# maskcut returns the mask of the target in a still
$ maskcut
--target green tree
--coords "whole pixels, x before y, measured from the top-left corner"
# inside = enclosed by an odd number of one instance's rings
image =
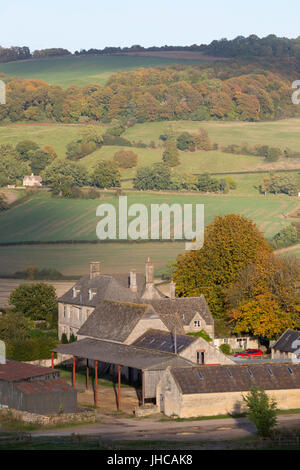
[[[23,140],[16,145],[15,149],[18,154],[23,161],[27,161],[30,160],[30,152],[35,151],[39,149],[39,145],[34,142],[35,141],[27,140]]]
[[[256,426],[258,435],[261,437],[269,437],[271,434],[273,429],[276,425],[277,421],[277,404],[275,400],[268,396],[264,390],[257,388],[252,388],[248,394],[242,398],[248,408],[247,415],[248,419]]]
[[[9,204],[6,201],[4,194],[0,194],[0,212],[3,211],[7,210],[9,208]]]
[[[52,157],[50,153],[46,151],[41,149],[38,149],[34,151],[30,151],[28,154],[30,159],[30,166],[33,174],[38,175],[51,163],[52,159]]]
[[[167,190],[172,188],[172,185],[170,168],[166,165],[162,163],[156,163],[149,167],[142,167],[138,168],[136,175],[134,179],[133,184],[134,188],[140,190]]]
[[[71,162],[63,160],[54,160],[42,173],[42,177],[44,182],[51,187],[58,193],[63,185],[76,186],[85,186],[88,182],[88,175],[86,169],[79,163],[75,162]]]
[[[164,148],[165,146],[165,149],[162,156],[162,162],[171,167],[175,167],[179,165],[180,161],[179,156],[179,152],[177,148],[176,143],[174,140],[169,138],[165,143]]]
[[[92,184],[99,188],[103,188],[120,187],[120,173],[116,165],[113,161],[109,161],[101,160],[96,166],[93,171],[91,175],[91,180]]]
[[[12,307],[14,312],[17,312],[24,316],[34,320],[46,320],[51,322],[57,314],[57,301],[55,289],[53,286],[39,281],[38,283],[22,284],[12,291],[9,298],[9,303]]]
[[[193,151],[195,150],[195,139],[192,135],[187,132],[184,132],[180,134],[177,139],[177,148],[182,151],[188,151],[186,150]]]
[[[34,326],[33,321],[17,312],[13,312],[10,308],[7,313],[0,315],[0,339],[5,342],[9,342],[10,341],[17,337],[21,340],[29,339],[31,330]]]

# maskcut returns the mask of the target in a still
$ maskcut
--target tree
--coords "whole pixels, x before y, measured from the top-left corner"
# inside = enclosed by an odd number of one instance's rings
[[[109,161],[101,160],[96,166],[93,171],[91,175],[91,181],[95,186],[99,188],[103,188],[120,187],[120,173],[116,165],[113,161]]]
[[[20,155],[20,157],[23,161],[27,161],[30,160],[30,155],[29,155],[31,151],[35,151],[39,149],[39,145],[34,142],[30,140],[23,140],[17,144],[15,148],[16,152]]]
[[[194,151],[195,149],[195,139],[192,135],[187,132],[184,132],[180,134],[177,139],[177,148],[180,150],[185,151],[189,150],[190,151]]]
[[[62,160],[55,160],[42,172],[42,176],[44,183],[52,187],[56,194],[60,193],[65,185],[72,187],[75,186],[83,186],[88,183],[88,175],[86,169],[79,163]]]
[[[53,317],[55,317],[57,313],[57,300],[54,286],[41,282],[38,283],[22,284],[12,291],[9,298],[9,304],[13,307],[13,311],[18,313],[33,320],[43,320],[52,321]]]
[[[0,145],[0,186],[4,186],[8,184],[15,184],[19,181],[21,181],[26,174],[30,174],[30,168],[27,162],[20,161],[17,153],[10,144]]]
[[[198,296],[204,294],[212,312],[215,317],[225,317],[225,290],[237,280],[242,270],[249,264],[255,264],[264,263],[266,257],[272,250],[257,227],[251,220],[236,214],[215,217],[214,221],[205,228],[204,247],[200,250],[189,251],[178,257],[175,267],[174,279],[179,296]]]
[[[50,153],[46,151],[41,149],[36,149],[38,150],[28,152],[28,153],[30,160],[30,166],[33,174],[38,175],[51,163],[52,159],[53,159],[51,154]]]
[[[271,434],[273,429],[276,425],[277,421],[277,404],[275,400],[268,396],[264,390],[257,388],[252,388],[248,394],[242,398],[248,408],[247,415],[248,419],[256,426],[258,435],[261,437],[269,437]]]
[[[138,155],[135,152],[131,151],[119,150],[121,151],[116,152],[113,159],[114,161],[118,166],[120,168],[126,169],[131,168],[137,166],[138,159]]]
[[[9,205],[6,200],[4,195],[2,194],[0,194],[0,212],[3,211],[7,210],[9,207]]]
[[[133,184],[134,188],[140,190],[166,190],[171,189],[172,185],[170,168],[166,165],[162,163],[156,163],[149,167],[142,167],[138,168],[136,175],[134,179]]]
[[[162,156],[162,162],[171,167],[175,167],[179,165],[180,161],[179,156],[179,152],[177,148],[176,143],[174,140],[169,138],[165,143],[164,148],[165,146],[165,149]]]
[[[9,311],[5,314],[0,315],[0,339],[4,341],[4,342],[8,342],[12,340],[17,337],[21,340],[29,339],[30,335],[30,331],[34,326],[32,321],[28,317],[23,316],[19,313],[8,310]]]

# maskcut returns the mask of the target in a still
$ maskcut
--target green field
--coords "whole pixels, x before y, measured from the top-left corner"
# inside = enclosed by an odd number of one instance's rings
[[[150,123],[138,124],[127,130],[124,136],[131,140],[141,140],[148,143],[152,140],[158,143],[160,134],[165,133],[169,128],[175,132],[192,131],[196,131],[200,126],[207,130],[212,141],[221,145],[249,143],[250,145],[263,144],[284,148],[289,147],[296,151],[300,149],[300,119],[287,119],[273,122],[259,122],[255,123],[249,122],[223,122],[211,121],[207,122],[191,121],[156,122]]]
[[[104,85],[112,74],[121,71],[142,67],[154,67],[163,65],[178,64],[188,65],[203,62],[199,60],[176,59],[156,57],[118,56],[94,56],[70,56],[59,58],[37,59],[27,60],[0,64],[0,71],[10,76],[32,79],[41,79],[51,84],[61,85],[64,88],[74,85],[83,86],[91,84],[100,84]]]
[[[31,265],[42,267],[53,267],[67,274],[81,274],[87,271],[88,262],[98,258],[103,264],[103,269],[108,272],[117,271],[127,271],[130,266],[142,270],[146,256],[151,256],[159,272],[169,259],[175,259],[178,253],[184,250],[184,242],[110,242],[79,244],[54,244],[6,246],[0,246],[0,274],[11,273]],[[0,243],[41,242],[49,242],[73,240],[78,241],[86,240],[91,242],[97,240],[95,231],[97,223],[100,219],[96,216],[96,208],[101,202],[117,204],[117,198],[108,196],[99,200],[73,200],[52,198],[49,193],[39,193],[30,200],[0,215]],[[254,196],[250,197],[214,196],[171,194],[129,193],[128,204],[141,203],[148,205],[152,203],[196,203],[205,205],[205,222],[210,223],[217,214],[238,213],[253,219],[268,238],[272,236],[292,220],[283,216],[299,207],[299,199],[282,196]]]

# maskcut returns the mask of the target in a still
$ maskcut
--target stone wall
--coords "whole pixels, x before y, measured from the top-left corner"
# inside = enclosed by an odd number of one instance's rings
[[[66,333],[68,340],[73,333],[76,337],[78,331],[83,324],[94,310],[93,306],[91,307],[68,304],[58,303],[58,336],[60,340],[63,333]]]
[[[0,415],[5,416],[10,416],[14,419],[25,422],[39,425],[44,426],[56,426],[75,423],[88,423],[96,421],[96,414],[94,410],[81,410],[75,413],[71,413],[51,415],[43,415],[12,409],[5,408],[0,410]]]
[[[195,341],[187,348],[182,351],[182,353],[179,352],[179,355],[197,364],[197,351],[201,352],[202,350],[204,353],[204,358],[205,364],[223,364],[234,365],[234,362],[211,343],[207,342],[207,341],[200,337]]]

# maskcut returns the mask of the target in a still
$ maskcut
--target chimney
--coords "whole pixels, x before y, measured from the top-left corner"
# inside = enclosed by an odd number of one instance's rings
[[[176,297],[176,283],[172,280],[171,280],[169,288],[169,296],[171,299],[175,299]]]
[[[146,284],[154,284],[154,264],[150,262],[152,261],[150,259],[148,256],[146,263]]]
[[[90,265],[90,280],[94,279],[96,276],[100,275],[100,262],[91,262]]]
[[[0,364],[6,364],[6,346],[4,342],[0,340]]]
[[[137,293],[137,285],[136,274],[136,270],[134,269],[133,268],[130,272],[130,289],[133,293]]]

